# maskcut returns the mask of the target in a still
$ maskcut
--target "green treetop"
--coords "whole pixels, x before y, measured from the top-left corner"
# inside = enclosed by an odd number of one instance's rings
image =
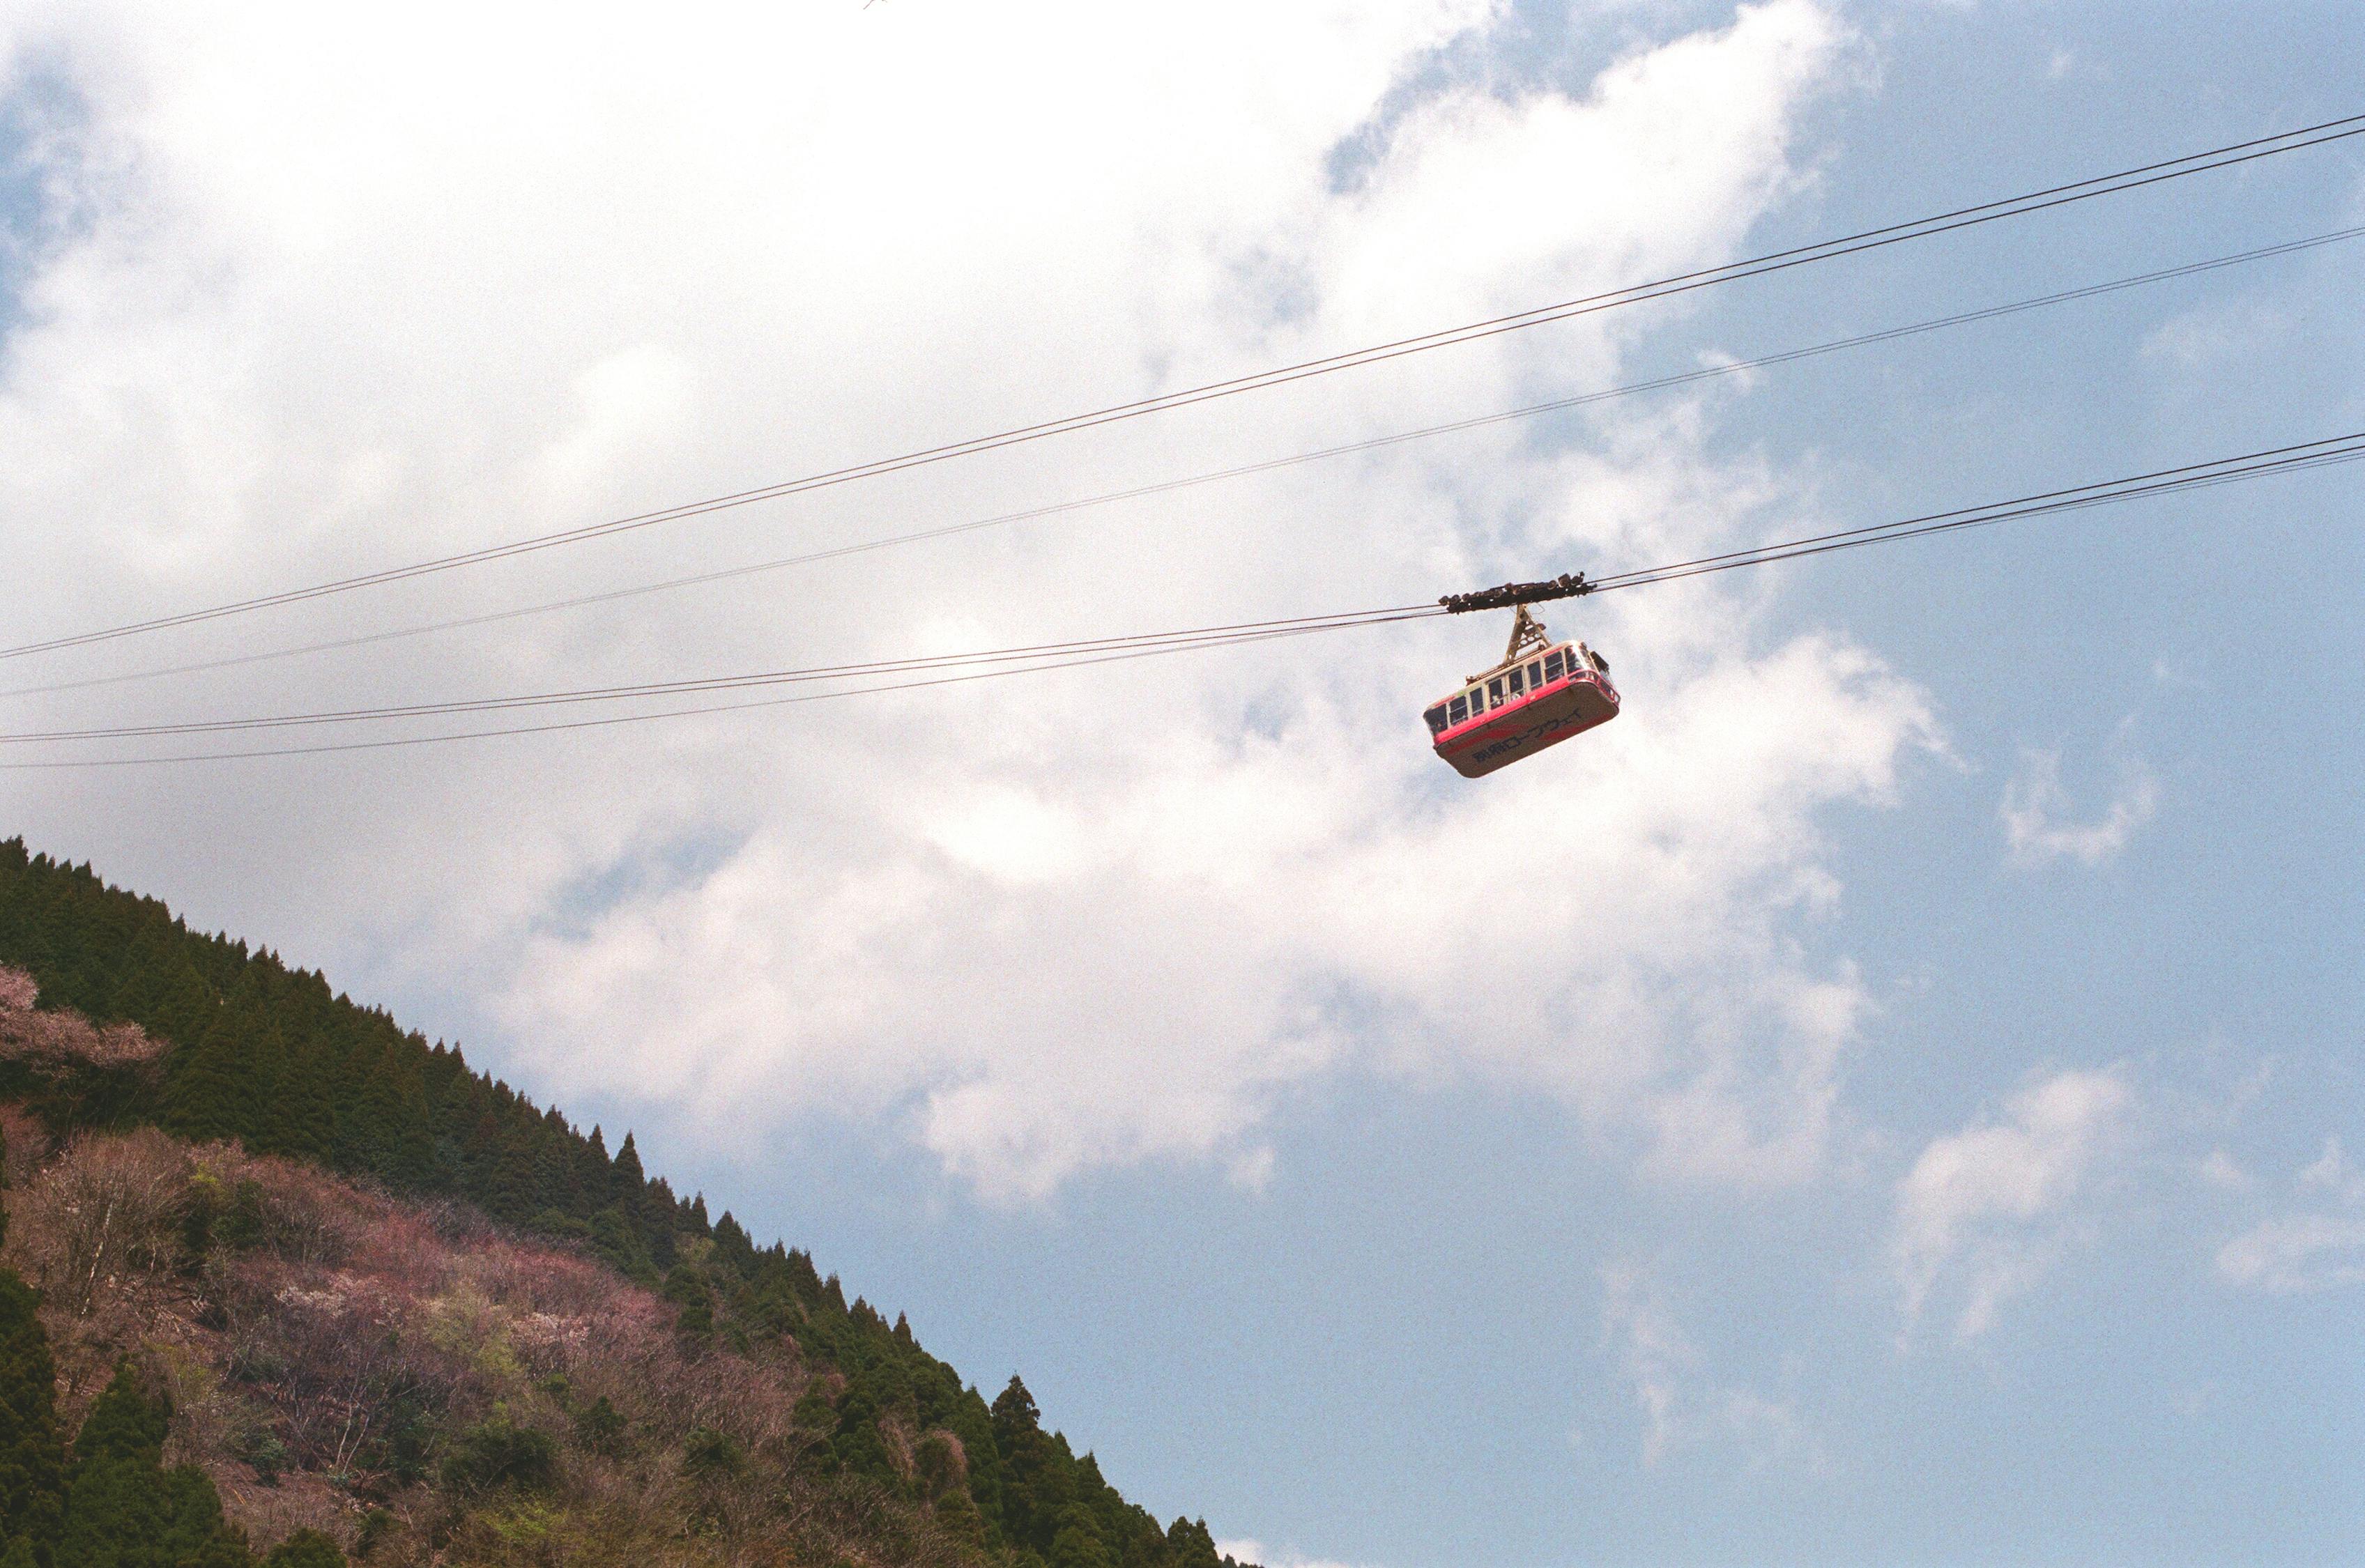
[[[224,1523],[218,1492],[201,1471],[187,1465],[165,1472],[160,1461],[171,1414],[168,1401],[149,1395],[128,1358],[93,1406],[77,1436],[62,1539],[55,1554],[55,1568],[252,1568],[252,1559],[240,1536]]]

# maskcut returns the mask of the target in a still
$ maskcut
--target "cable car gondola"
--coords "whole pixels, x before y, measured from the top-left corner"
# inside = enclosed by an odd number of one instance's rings
[[[1498,665],[1470,679],[1463,689],[1424,711],[1437,754],[1465,778],[1479,778],[1617,717],[1620,698],[1608,678],[1608,662],[1581,642],[1555,644],[1520,601],[1505,657]]]

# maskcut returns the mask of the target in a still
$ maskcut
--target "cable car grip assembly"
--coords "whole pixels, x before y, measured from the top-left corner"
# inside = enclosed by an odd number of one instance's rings
[[[1509,583],[1468,593],[1444,595],[1438,601],[1447,613],[1455,614],[1520,606],[1526,604],[1584,596],[1596,589],[1581,572],[1537,582]]]

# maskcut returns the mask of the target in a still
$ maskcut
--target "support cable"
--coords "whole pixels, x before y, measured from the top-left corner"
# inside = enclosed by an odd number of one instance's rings
[[[2365,135],[2365,115],[2354,115],[2016,196],[1642,283],[969,439],[670,507],[295,588],[78,633],[0,647],[1,659],[109,641],[383,585],[873,477],[1416,354],[2030,214]]]
[[[607,718],[353,742],[230,752],[0,763],[0,768],[144,765],[391,747],[629,722],[895,690],[1405,622],[1450,614],[1444,606],[1405,605],[1366,610],[973,652],[515,696],[234,719],[0,734],[0,744],[17,745],[244,732],[496,712],[849,680],[873,683],[797,696],[616,715]],[[2365,459],[2365,430],[2348,434],[1886,523],[1835,532],[1617,574],[1586,585],[1586,592],[1609,591],[2011,521],[2043,516]]]
[[[1612,591],[1868,544],[2082,509],[2090,506],[2351,462],[2365,456],[2365,431],[2331,438],[2036,495],[1989,507],[1966,509],[1848,530],[1606,577],[1586,585],[1586,592]]]
[[[992,516],[861,540],[780,557],[521,606],[317,642],[122,673],[0,689],[0,699],[95,689],[375,645],[723,582],[1088,510],[1554,413],[1634,395],[1661,391],[2040,309],[2343,242],[2365,236],[2365,224],[2316,235],[1745,359],[1724,361],[1649,379],[1577,393],[1524,406]]]

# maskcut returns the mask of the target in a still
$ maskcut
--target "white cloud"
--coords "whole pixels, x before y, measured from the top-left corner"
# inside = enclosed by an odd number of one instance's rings
[[[1486,40],[1502,10],[1480,0],[1306,6],[745,8],[655,28],[595,7],[555,39],[538,12],[429,7],[386,28],[350,7],[204,12],[120,0],[18,20],[0,53],[64,73],[83,116],[56,167],[84,220],[39,260],[0,364],[0,544],[56,593],[39,630],[63,630],[615,515],[1731,256],[1803,179],[1791,142],[1800,108],[1845,76],[1849,37],[1825,6],[1779,0],[1619,62],[1582,96],[1423,76],[1444,44]],[[123,845],[119,875],[166,863],[201,923],[301,931],[360,990],[397,981],[493,995],[508,1067],[561,1102],[746,1149],[800,1116],[881,1117],[989,1194],[1023,1201],[1095,1167],[1198,1160],[1253,1186],[1273,1169],[1275,1107],[1330,1072],[1481,1079],[1542,1094],[1666,1181],[1769,1183],[1820,1169],[1867,991],[1815,933],[1840,894],[1819,834],[1830,812],[1890,802],[1903,759],[1934,734],[1922,694],[1842,637],[1764,635],[1766,585],[1699,584],[1601,600],[1553,619],[1608,649],[1629,699],[1619,724],[1475,787],[1447,778],[1419,741],[1418,706],[1492,655],[1496,626],[1452,625],[584,736],[211,770],[189,791],[148,774],[12,776],[17,819]],[[1763,465],[1709,456],[1715,405],[1677,399],[1608,411],[1551,445],[1503,430],[681,597],[111,692],[122,719],[524,689],[1216,622],[1401,599],[1518,572],[1690,554],[1798,524],[1809,501]],[[1575,322],[1276,394],[693,522],[28,673],[82,674],[502,607],[1272,455],[1611,377],[1648,318]],[[277,854],[190,862],[188,846],[250,843],[267,828]],[[26,704],[26,722],[89,711],[81,694]],[[1343,184],[1335,152],[1370,132],[1378,145]]]
[[[2365,1280],[2365,1215],[2336,1215],[2332,1214],[2292,1214],[2259,1222],[2218,1249],[2218,1272],[2238,1284],[2247,1284],[2280,1294],[2312,1291],[2331,1284],[2355,1284]]]
[[[2251,1177],[2225,1149],[2214,1149],[2200,1163],[2197,1169],[2202,1180],[2213,1186],[2230,1191],[2241,1191],[2251,1185]]]
[[[2303,324],[2289,309],[2267,298],[2241,297],[2227,301],[2212,301],[2174,317],[2147,334],[2141,351],[2146,359],[2187,375],[2225,374],[2237,365],[2255,363],[2263,352],[2287,340]]]
[[[1261,1568],[1351,1568],[1347,1564],[1331,1559],[1306,1557],[1287,1548],[1271,1548],[1253,1539],[1217,1540],[1216,1546],[1219,1554],[1231,1557],[1239,1562],[1258,1564]]]
[[[2295,1182],[2302,1190],[2325,1193],[2345,1204],[2365,1204],[2365,1174],[2349,1159],[2337,1137],[2328,1137],[2317,1158],[2299,1171]]]
[[[1605,1271],[1604,1345],[1619,1352],[1642,1421],[1642,1455],[1646,1467],[1661,1464],[1680,1433],[1678,1407],[1684,1380],[1700,1357],[1660,1299],[1647,1273],[1629,1266]]]
[[[2267,1217],[2221,1246],[2214,1261],[2221,1275],[2231,1282],[2282,1294],[2365,1282],[2365,1174],[2348,1158],[2337,1137],[2328,1137],[2319,1156],[2297,1173],[2292,1185],[2307,1201],[2332,1204],[2337,1211],[2288,1214]]]
[[[1820,1473],[1829,1469],[1829,1460],[1793,1401],[1716,1381],[1704,1371],[1705,1358],[1681,1327],[1660,1282],[1649,1269],[1624,1263],[1604,1270],[1604,1348],[1613,1353],[1631,1388],[1642,1428],[1641,1455],[1645,1467],[1656,1469],[1680,1451],[1711,1447],[1737,1453],[1752,1472],[1780,1467]]]
[[[2365,1281],[2365,1215],[2305,1214],[2270,1217],[2222,1246],[2215,1259],[2221,1274],[2232,1282],[2284,1294]]]
[[[2113,858],[2123,851],[2135,834],[2156,815],[2158,793],[2157,780],[2138,760],[2126,763],[2120,789],[2099,818],[2086,823],[2064,820],[2072,804],[2060,781],[2057,752],[2024,751],[2019,769],[2006,786],[2000,811],[2013,859],[2027,866],[2067,857],[2090,867]]]
[[[2132,1095],[2120,1071],[2065,1071],[2023,1092],[2010,1102],[2003,1118],[1932,1140],[1898,1186],[1892,1250],[1909,1321],[1920,1318],[1942,1283],[1951,1282],[1962,1301],[1954,1325],[1957,1338],[1974,1338],[1991,1328],[2001,1304],[2032,1287],[2052,1265],[2073,1232],[2071,1205],[2090,1184],[2097,1166],[2124,1128]]]

